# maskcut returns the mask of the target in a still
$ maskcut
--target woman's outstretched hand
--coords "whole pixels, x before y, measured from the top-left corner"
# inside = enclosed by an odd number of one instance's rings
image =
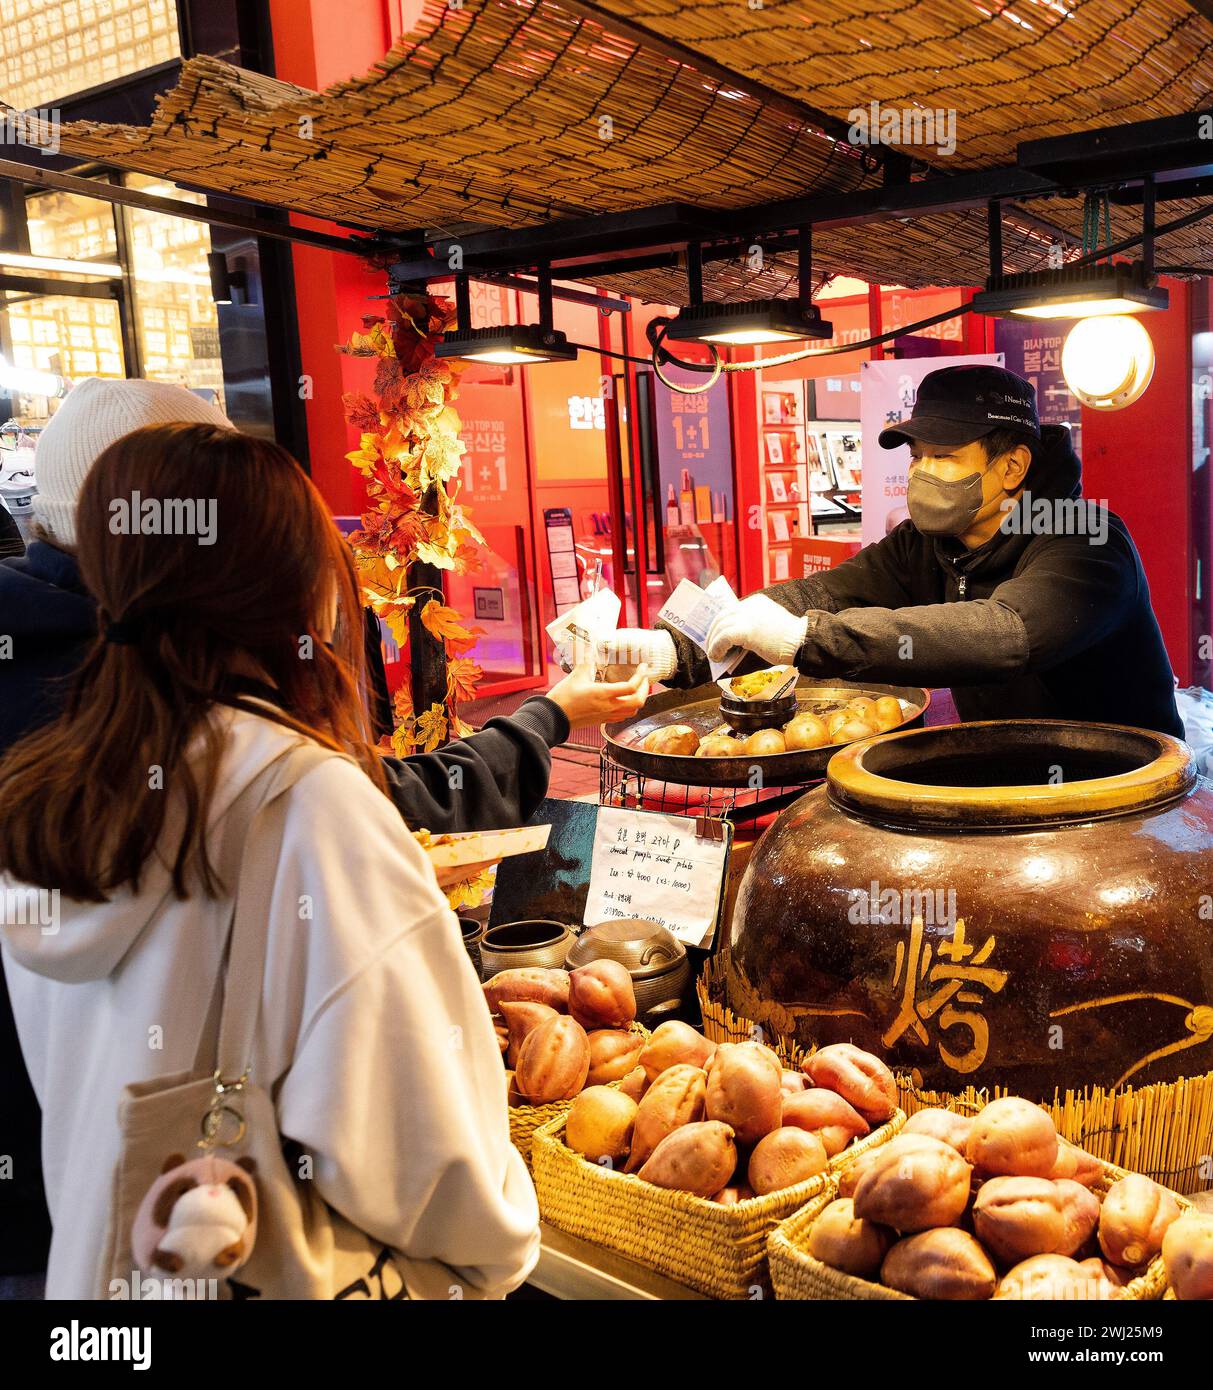
[[[593,661],[580,664],[549,691],[547,697],[562,709],[573,729],[618,721],[637,713],[649,694],[649,682],[645,665],[639,666],[629,680],[618,682],[598,682],[595,678],[595,667]]]

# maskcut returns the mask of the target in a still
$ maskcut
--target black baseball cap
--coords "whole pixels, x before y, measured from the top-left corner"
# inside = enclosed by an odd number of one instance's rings
[[[1022,429],[1039,439],[1040,429],[1035,390],[1030,382],[1003,368],[985,365],[963,365],[939,369],[926,375],[920,382],[911,418],[881,431],[878,438],[881,448],[890,449],[912,442],[948,446],[963,446],[1002,428]]]

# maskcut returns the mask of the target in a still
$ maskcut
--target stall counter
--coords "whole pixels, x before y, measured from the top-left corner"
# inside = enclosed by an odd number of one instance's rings
[[[538,1264],[527,1282],[531,1286],[554,1297],[567,1300],[586,1300],[707,1301],[704,1295],[608,1250],[541,1222],[541,1252]]]

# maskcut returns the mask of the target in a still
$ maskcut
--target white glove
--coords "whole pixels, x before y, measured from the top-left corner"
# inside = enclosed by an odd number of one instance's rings
[[[675,673],[678,668],[677,650],[670,633],[659,629],[619,629],[608,638],[600,640],[596,648],[595,659],[598,669],[607,671],[609,679],[625,679],[626,675],[643,663],[651,680],[662,681]]]
[[[765,595],[755,594],[746,598],[734,607],[717,617],[707,635],[707,654],[710,660],[721,661],[731,648],[739,646],[755,653],[772,665],[791,664],[806,639],[808,615],[795,615]]]

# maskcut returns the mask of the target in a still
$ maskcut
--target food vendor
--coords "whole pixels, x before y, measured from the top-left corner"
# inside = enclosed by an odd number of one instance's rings
[[[708,662],[740,645],[766,664],[792,663],[807,676],[951,688],[960,719],[1058,718],[1129,725],[1183,737],[1172,673],[1137,549],[1122,519],[1081,495],[1081,465],[1064,426],[1040,426],[1033,385],[1008,370],[971,364],[936,370],[922,380],[911,418],[880,432],[881,448],[911,447],[906,521],[829,572],[782,583],[748,597],[717,618],[707,638],[707,654],[673,629],[620,630],[598,655],[603,665],[624,666],[643,660],[652,678],[687,687],[710,680]]]

